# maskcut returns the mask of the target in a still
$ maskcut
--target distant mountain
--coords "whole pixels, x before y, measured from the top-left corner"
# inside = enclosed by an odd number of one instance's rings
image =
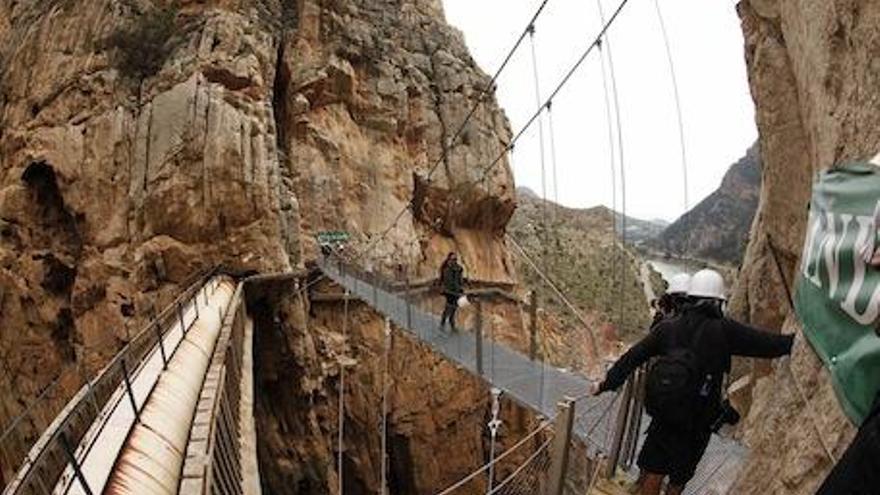
[[[615,239],[612,224],[613,218],[621,219],[620,215],[613,215],[611,210],[603,206],[585,209],[571,209],[548,202],[546,206],[541,198],[525,188],[517,188],[517,208],[508,226],[508,232],[534,259],[553,281],[587,317],[611,327],[619,338],[631,340],[640,336],[648,324],[649,308],[641,282],[641,260],[632,248],[620,252],[620,242]],[[543,289],[544,285],[531,267],[516,258],[518,275],[527,287]],[[546,304],[553,317],[571,327],[579,326],[560,302],[548,297]],[[652,223],[630,219],[627,228],[635,234],[654,228]]]
[[[648,243],[650,247],[677,256],[705,259],[726,263],[738,264],[742,257],[753,218],[757,209],[761,184],[761,164],[758,146],[756,142],[747,150],[746,154],[729,168],[719,188],[696,206],[669,226],[658,236]]]

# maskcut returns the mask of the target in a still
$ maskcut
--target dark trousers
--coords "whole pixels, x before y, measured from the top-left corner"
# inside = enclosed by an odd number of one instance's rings
[[[872,495],[877,493],[880,488],[880,394],[877,395],[872,412],[862,425],[855,438],[826,479],[816,495]]]
[[[458,300],[459,296],[455,294],[447,293],[445,294],[446,302],[441,318],[441,328],[445,326],[446,322],[449,321],[452,330],[456,330],[456,325],[455,318],[458,307]]]

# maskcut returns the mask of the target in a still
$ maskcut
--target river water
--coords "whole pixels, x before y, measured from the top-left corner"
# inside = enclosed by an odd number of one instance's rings
[[[671,259],[648,258],[646,263],[650,264],[653,269],[660,273],[667,282],[674,276],[678,274],[687,272],[687,264],[683,261]]]

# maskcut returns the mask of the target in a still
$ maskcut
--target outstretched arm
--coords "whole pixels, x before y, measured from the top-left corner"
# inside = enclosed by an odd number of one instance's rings
[[[740,356],[764,358],[774,358],[790,354],[794,339],[794,335],[782,335],[760,330],[737,322],[732,320],[726,319],[723,324],[730,345],[731,353]]]
[[[615,390],[621,386],[632,372],[650,358],[660,353],[662,348],[660,334],[662,332],[656,331],[649,334],[638,343],[627,351],[612,367],[607,373],[605,380],[599,385],[598,394],[610,390]]]

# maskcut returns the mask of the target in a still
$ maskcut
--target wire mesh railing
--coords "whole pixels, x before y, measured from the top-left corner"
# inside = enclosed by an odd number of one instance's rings
[[[48,495],[53,491],[55,484],[74,455],[75,448],[101,413],[103,408],[123,384],[129,384],[131,375],[136,374],[151,351],[158,347],[164,362],[168,362],[163,343],[166,333],[178,324],[185,330],[198,316],[197,298],[207,282],[217,271],[213,269],[200,272],[190,277],[187,288],[126,343],[123,347],[95,377],[88,380],[55,417],[53,421],[41,428],[34,441],[27,441],[35,435],[34,427],[40,425],[33,419],[36,413],[45,414],[42,407],[49,397],[48,393],[43,394],[0,435],[0,467],[4,472],[3,478],[10,480],[4,491],[9,494]],[[137,414],[139,409],[130,392],[130,398]],[[184,322],[189,314],[190,322]]]
[[[517,492],[513,490],[545,480],[547,469],[539,470],[548,463],[550,445],[555,437],[555,420],[545,421],[505,450],[487,460],[485,464],[450,486],[440,491],[438,495],[459,495],[475,493],[497,494],[532,493],[536,492]]]
[[[643,411],[643,370],[633,376],[621,394],[606,394],[596,397],[587,394],[589,381],[577,373],[561,370],[511,348],[494,337],[495,328],[480,310],[480,300],[475,301],[472,317],[464,319],[457,332],[442,328],[437,315],[442,312],[445,304],[439,293],[426,297],[424,288],[417,298],[402,284],[331,257],[321,264],[326,275],[402,328],[417,336],[419,340],[458,365],[467,369],[504,393],[508,397],[546,417],[553,417],[556,404],[566,397],[576,397],[577,406],[574,418],[571,451],[580,451],[583,455],[575,459],[574,465],[580,462],[579,472],[569,471],[567,483],[582,489],[588,487],[598,479],[612,477],[618,466],[630,477],[636,456],[646,435],[647,425]],[[745,455],[745,449],[732,440],[714,436],[692,484],[684,493],[692,495],[710,479],[717,481],[735,471],[731,466],[738,466]],[[605,466],[604,472],[599,471],[599,466]]]

